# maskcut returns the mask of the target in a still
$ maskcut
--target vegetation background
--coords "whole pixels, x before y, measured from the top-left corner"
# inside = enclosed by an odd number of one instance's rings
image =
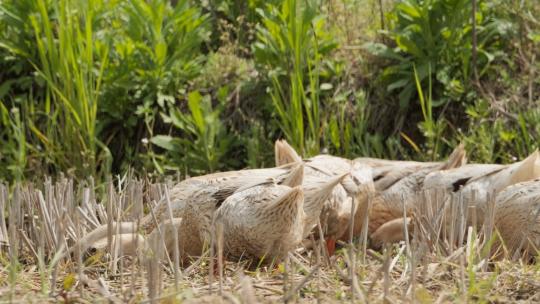
[[[103,177],[124,172],[129,168],[158,175],[174,172],[191,175],[219,170],[273,166],[273,140],[284,137],[306,156],[324,152],[350,157],[361,156],[426,160],[442,158],[459,142],[464,142],[472,161],[507,163],[524,157],[538,147],[540,133],[540,2],[533,0],[514,1],[494,0],[270,0],[204,0],[198,1],[176,0],[1,0],[0,5],[0,180],[14,181],[64,173],[74,177]]]

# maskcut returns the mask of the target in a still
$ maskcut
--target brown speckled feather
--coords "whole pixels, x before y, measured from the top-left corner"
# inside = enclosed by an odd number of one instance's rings
[[[540,179],[519,183],[508,187],[498,194],[495,207],[495,225],[498,230],[506,246],[512,255],[516,250],[526,250],[529,256],[536,256],[536,250],[540,250]]]
[[[287,186],[272,184],[266,184],[235,193],[227,199],[217,211],[215,217],[215,223],[222,226],[225,253],[228,257],[237,259],[241,257],[260,259],[264,257],[268,261],[283,258],[287,252],[295,248],[301,242],[304,219],[303,202],[303,193],[301,187],[292,188]]]

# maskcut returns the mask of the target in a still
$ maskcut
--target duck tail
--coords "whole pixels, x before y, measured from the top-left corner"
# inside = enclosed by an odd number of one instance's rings
[[[335,187],[345,179],[351,173],[346,173],[339,176],[333,178],[322,184],[319,183],[311,185],[306,185],[307,190],[306,197],[305,207],[304,209],[308,218],[318,218],[323,207],[324,202],[330,198]]]
[[[520,182],[526,181],[538,178],[540,177],[540,153],[536,150],[531,154],[524,160],[514,165],[518,165],[518,167],[511,173],[510,184],[514,184]]]
[[[369,191],[374,190],[373,173],[373,169],[369,166],[359,164],[355,164],[353,169],[350,175],[344,179],[341,183],[349,195],[356,195],[361,192]]]
[[[281,183],[283,185],[289,186],[290,187],[294,187],[302,185],[304,176],[304,167],[303,163],[299,163],[299,164],[292,168],[288,175],[287,175]]]
[[[281,166],[286,164],[298,162],[302,162],[302,159],[292,146],[289,145],[285,139],[279,139],[281,140],[276,140],[275,145],[275,158],[276,166]]]
[[[497,193],[508,187],[517,183],[523,182],[540,178],[540,153],[536,150],[522,161],[507,165],[500,169],[485,175],[490,178],[489,191],[493,191]]]
[[[455,148],[448,158],[446,162],[443,163],[440,169],[441,170],[446,170],[463,166],[467,163],[467,157],[463,142]]]
[[[303,208],[304,198],[304,194],[303,190],[301,186],[297,186],[292,188],[280,196],[272,203],[267,206],[266,210],[283,219],[290,218],[294,218],[298,211]]]

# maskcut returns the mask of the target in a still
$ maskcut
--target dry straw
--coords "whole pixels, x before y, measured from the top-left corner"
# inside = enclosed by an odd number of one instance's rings
[[[224,260],[223,235],[219,228],[212,236],[212,243],[201,257],[194,257],[190,263],[181,265],[178,247],[181,235],[177,235],[173,252],[165,250],[162,236],[169,231],[154,218],[159,241],[145,248],[144,242],[138,242],[134,250],[125,245],[133,242],[134,233],[119,237],[114,235],[121,231],[143,232],[139,225],[145,209],[151,211],[158,202],[166,202],[169,220],[173,220],[168,185],[138,180],[130,173],[113,181],[96,186],[92,180],[82,183],[63,178],[56,181],[47,180],[42,184],[20,183],[9,187],[0,183],[0,301],[25,301],[39,299],[53,302],[61,300],[93,301],[96,297],[116,303],[127,302],[157,303],[163,300],[219,300],[238,303],[276,301],[285,303],[300,302],[363,302],[440,301],[515,300],[523,297],[531,301],[540,300],[540,269],[537,264],[529,265],[504,259],[494,260],[489,257],[493,251],[511,258],[514,252],[505,252],[494,245],[498,234],[494,229],[494,198],[490,196],[486,216],[477,230],[469,223],[479,221],[473,209],[467,208],[467,198],[430,191],[418,193],[413,211],[403,210],[403,216],[413,216],[413,223],[404,243],[385,246],[382,254],[368,249],[368,236],[365,232],[356,239],[349,239],[333,257],[328,256],[323,239],[311,237],[312,248],[290,253],[284,263],[265,266]],[[107,232],[103,248],[90,248],[73,245],[103,224]],[[127,227],[120,224],[127,221],[136,222]],[[367,228],[367,211],[362,227]],[[353,206],[353,208],[369,208],[370,198],[367,206]],[[324,235],[318,224],[319,236]],[[139,254],[129,255],[130,250]]]

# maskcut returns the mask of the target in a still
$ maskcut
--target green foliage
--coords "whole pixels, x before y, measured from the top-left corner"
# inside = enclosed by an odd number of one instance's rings
[[[218,49],[222,44],[224,34],[232,36],[228,38],[234,39],[235,44],[244,52],[248,52],[251,45],[255,39],[254,31],[255,25],[261,22],[261,17],[256,9],[269,5],[279,5],[283,0],[219,0],[217,1],[200,1],[200,6],[212,16],[211,22],[212,26],[211,41],[209,47],[213,50]]]
[[[109,51],[107,46],[100,43],[95,36],[92,22],[96,3],[89,1],[86,6],[75,6],[69,1],[60,1],[53,4],[57,23],[53,24],[49,18],[47,10],[47,5],[44,0],[38,0],[39,15],[31,15],[30,19],[34,32],[38,53],[38,59],[29,58],[36,71],[45,81],[47,85],[43,115],[56,118],[55,124],[50,123],[44,134],[36,129],[32,129],[41,140],[44,146],[51,145],[45,149],[55,150],[53,161],[62,168],[68,168],[74,165],[77,175],[89,175],[95,173],[98,165],[108,157],[107,148],[99,142],[96,129],[97,125],[97,116],[103,72],[107,65]],[[100,155],[98,145],[103,149],[104,154]],[[104,167],[107,173],[110,168]]]
[[[211,98],[207,95],[203,97],[199,92],[195,91],[188,94],[187,103],[189,113],[183,113],[178,107],[172,107],[170,111],[169,115],[162,114],[165,122],[170,123],[175,127],[182,131],[182,137],[174,137],[167,135],[159,135],[152,137],[150,141],[154,144],[168,151],[165,158],[170,159],[169,166],[162,167],[154,158],[154,162],[158,171],[162,173],[166,169],[180,169],[173,164],[183,164],[183,170],[191,174],[200,174],[204,172],[213,172],[227,167],[235,163],[224,158],[230,147],[233,139],[228,133],[223,124],[220,115],[223,111],[224,103],[222,102],[215,107],[212,107]],[[221,92],[221,96],[224,96],[226,92]]]
[[[514,116],[508,121],[500,119],[495,120],[491,119],[494,109],[490,108],[489,102],[483,101],[479,101],[473,105],[467,107],[466,112],[470,121],[470,125],[463,130],[459,130],[458,138],[465,143],[466,149],[474,160],[478,162],[489,162],[494,161],[506,163],[524,159],[537,148],[540,137],[540,108],[534,108],[526,112],[521,112]]]
[[[458,139],[467,143],[469,149],[483,152],[474,155],[483,161],[511,161],[519,155],[530,153],[536,145],[533,139],[538,136],[535,130],[538,120],[529,114],[525,119],[523,103],[510,101],[517,98],[515,92],[521,90],[526,82],[519,67],[515,65],[525,53],[533,60],[538,52],[531,49],[530,42],[522,43],[515,37],[531,37],[535,27],[529,18],[539,7],[526,0],[521,6],[512,6],[502,1],[483,2],[477,1],[477,9],[474,19],[476,28],[473,33],[472,1],[458,0],[406,0],[398,2],[387,16],[390,28],[384,33],[383,42],[371,42],[364,45],[365,49],[379,60],[384,69],[377,80],[377,85],[383,85],[386,93],[381,95],[399,104],[398,122],[405,122],[404,126],[398,124],[398,130],[414,150],[420,152],[418,137],[411,128],[418,119],[422,120],[418,126],[426,141],[428,159],[436,159],[448,152]],[[535,109],[533,100],[538,100],[538,94],[529,94],[527,103]],[[463,115],[473,113],[477,106],[483,116]],[[483,111],[481,105],[487,102],[489,110]],[[529,89],[537,85],[529,81]],[[418,99],[420,107],[411,101]],[[514,129],[508,130],[507,125],[513,125]],[[467,135],[462,134],[466,125]],[[430,88],[427,92],[423,92],[423,88]],[[472,40],[476,36],[476,46]],[[376,87],[376,93],[382,91]]]
[[[473,33],[472,2],[463,0],[410,0],[382,2],[367,0],[328,1],[262,0],[177,1],[157,0],[104,1],[56,0],[3,0],[0,5],[0,179],[15,180],[31,176],[64,172],[81,177],[122,172],[130,167],[160,173],[178,170],[188,174],[273,165],[273,140],[284,137],[305,156],[326,152],[348,157],[367,156],[390,158],[441,159],[459,141],[464,142],[473,161],[508,162],[523,158],[537,148],[540,137],[540,60],[540,4],[531,0],[510,3],[502,0],[478,1]]]
[[[1,94],[11,96],[5,108],[19,107],[25,111],[33,155],[39,164],[49,164],[48,172],[69,172],[81,176],[102,172],[111,173],[111,155],[116,160],[114,169],[118,170],[124,164],[133,164],[141,150],[140,139],[152,135],[154,130],[163,124],[158,114],[167,110],[166,102],[175,103],[175,97],[188,87],[188,82],[199,74],[201,58],[200,47],[207,36],[207,17],[196,7],[191,6],[188,1],[180,1],[173,8],[167,0],[117,2],[95,1],[85,2],[70,0],[59,1],[25,0],[23,1],[4,1],[0,21],[2,26],[0,48],[9,55],[3,65],[11,60],[16,63],[5,73],[13,79],[3,84]],[[32,102],[24,102],[29,94]]]
[[[320,118],[320,87],[321,57],[335,47],[331,39],[324,33],[324,20],[317,14],[315,3],[308,1],[303,3],[292,0],[287,0],[282,3],[281,7],[269,6],[267,11],[259,10],[263,20],[263,26],[258,27],[258,40],[254,45],[254,55],[259,63],[266,65],[272,84],[270,91],[274,107],[280,123],[280,127],[285,136],[300,153],[312,155],[318,153],[320,148],[321,123]]]
[[[138,153],[145,152],[145,147],[140,145],[140,139],[153,136],[155,130],[162,125],[158,113],[166,112],[169,105],[175,104],[176,100],[189,86],[188,82],[194,79],[201,71],[203,58],[200,49],[208,34],[208,16],[203,14],[200,8],[190,5],[188,1],[180,1],[172,8],[167,0],[141,1],[137,0],[118,4],[115,8],[115,17],[109,21],[111,29],[103,29],[104,35],[111,41],[112,47],[109,69],[107,69],[104,90],[104,98],[109,101],[102,106],[100,129],[104,132],[103,137],[115,156],[117,169],[122,164],[132,163],[138,159]]]
[[[25,126],[22,122],[20,112],[18,108],[14,108],[10,111],[5,107],[4,103],[0,100],[0,139],[2,140],[2,144],[0,147],[0,163],[6,163],[7,165],[6,171],[0,169],[0,179],[7,179],[11,177],[16,180],[21,180],[24,176],[24,169],[26,165],[26,149]]]
[[[23,96],[13,98],[13,106],[30,107],[22,110],[28,114],[28,128],[37,140],[36,148],[48,151],[45,156],[54,169],[59,169],[85,175],[97,172],[98,165],[108,172],[105,162],[108,158],[107,148],[101,144],[97,136],[96,125],[101,82],[104,68],[107,64],[108,48],[96,39],[92,21],[100,3],[92,1],[83,4],[70,1],[56,1],[34,0],[17,3],[9,1],[3,7],[2,23],[5,28],[4,37],[13,37],[12,41],[4,41],[1,46],[12,55],[21,56],[34,70],[33,81],[37,82],[38,88],[28,87],[30,97],[35,89],[40,102],[24,102],[27,98]],[[44,118],[49,119],[44,127],[36,126],[36,121]],[[24,34],[16,35],[21,29],[25,30]],[[24,78],[15,79],[20,84]]]
[[[406,0],[397,3],[389,17],[391,22],[390,29],[387,35],[395,45],[394,47],[379,43],[370,43],[365,46],[372,53],[389,60],[394,63],[385,69],[382,76],[389,92],[397,91],[401,108],[408,108],[416,88],[413,66],[416,66],[417,76],[422,84],[429,79],[437,79],[433,85],[439,93],[433,97],[433,106],[437,107],[452,101],[456,101],[473,98],[468,95],[473,71],[472,60],[473,49],[472,40],[472,8],[471,1],[465,0]],[[480,77],[486,73],[496,54],[491,52],[490,46],[497,41],[498,37],[506,35],[510,25],[506,22],[485,16],[490,13],[486,5],[480,5],[475,18],[477,29],[478,43],[476,51],[478,55],[477,68]]]
[[[427,95],[424,92],[415,66],[413,66],[414,70],[415,82],[418,94],[419,101],[422,114],[424,120],[419,123],[419,127],[427,140],[426,144],[428,151],[429,159],[434,161],[440,157],[439,150],[440,152],[441,137],[445,127],[445,121],[441,118],[435,120],[433,116],[433,109],[432,88],[431,75],[429,78]]]

